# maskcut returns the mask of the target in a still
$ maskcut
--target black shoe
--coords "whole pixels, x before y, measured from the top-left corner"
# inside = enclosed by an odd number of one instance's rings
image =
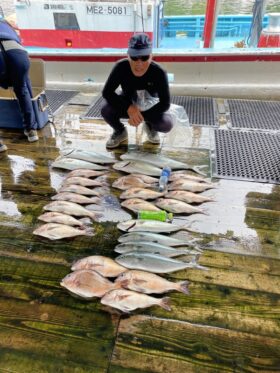
[[[108,140],[106,144],[106,147],[109,148],[114,148],[118,147],[121,143],[128,139],[128,134],[126,128],[124,128],[122,132],[116,132],[115,130]]]

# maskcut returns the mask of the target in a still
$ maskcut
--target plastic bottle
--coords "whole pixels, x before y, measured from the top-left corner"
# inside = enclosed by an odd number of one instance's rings
[[[167,166],[163,168],[161,174],[159,181],[159,191],[162,192],[165,190],[166,190],[169,177],[170,177],[171,171],[170,167]]]
[[[173,213],[169,213],[163,210],[155,211],[150,211],[142,210],[138,212],[138,219],[147,220],[157,220],[165,222],[166,221],[172,221],[173,217]]]

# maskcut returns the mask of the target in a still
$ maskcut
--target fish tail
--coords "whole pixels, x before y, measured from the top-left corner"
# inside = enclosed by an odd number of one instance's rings
[[[169,297],[165,297],[161,299],[160,298],[159,306],[168,311],[171,311],[172,310],[170,304],[170,299]]]
[[[83,218],[82,218],[78,220],[81,224],[81,227],[82,225],[85,229],[85,225],[87,225],[91,224],[91,222],[89,218],[85,217]]]
[[[206,166],[206,165],[204,166],[196,166],[192,167],[192,170],[196,172],[198,174],[205,177],[207,176],[207,174],[203,172],[199,169],[207,167]]]
[[[189,295],[190,294],[189,291],[188,287],[189,283],[188,281],[181,281],[183,282],[179,282],[178,285],[178,290],[185,294]]]
[[[89,212],[89,214],[90,218],[94,221],[98,221],[102,216],[102,214],[92,213],[94,212]]]

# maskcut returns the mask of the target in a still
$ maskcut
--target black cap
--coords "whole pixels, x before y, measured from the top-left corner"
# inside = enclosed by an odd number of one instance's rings
[[[140,33],[132,36],[129,41],[128,46],[128,52],[127,50],[128,55],[134,57],[139,56],[143,56],[151,54],[152,50],[152,43],[148,35],[144,33]]]

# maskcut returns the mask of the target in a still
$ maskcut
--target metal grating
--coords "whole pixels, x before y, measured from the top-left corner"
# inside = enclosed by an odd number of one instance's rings
[[[215,121],[214,102],[214,98],[204,97],[180,96],[171,96],[171,101],[173,104],[180,105],[184,107],[189,118],[189,120],[192,125],[213,126],[217,126],[217,123]]]
[[[81,118],[86,119],[103,119],[101,113],[101,109],[103,105],[104,101],[103,97],[102,96],[98,96],[98,97],[92,104],[88,109],[84,116]]]
[[[280,101],[268,101],[246,100],[227,100],[229,108],[230,116],[233,128],[246,128],[250,129],[273,130],[280,130]]]
[[[197,125],[210,126],[215,126],[215,120],[213,98],[199,97],[175,96],[171,96],[171,101],[173,104],[180,105],[184,107],[188,115],[191,124]],[[102,119],[101,113],[100,111],[103,104],[104,100],[100,95],[91,106],[83,117],[83,119]]]
[[[221,178],[243,180],[247,180],[259,182],[267,182],[280,184],[280,133],[275,133],[231,130],[224,130],[214,129],[215,143],[215,169],[212,175]]]
[[[61,109],[63,105],[67,103],[73,97],[79,93],[78,91],[73,91],[55,90],[46,90],[46,95],[52,114],[54,114],[60,109]]]

